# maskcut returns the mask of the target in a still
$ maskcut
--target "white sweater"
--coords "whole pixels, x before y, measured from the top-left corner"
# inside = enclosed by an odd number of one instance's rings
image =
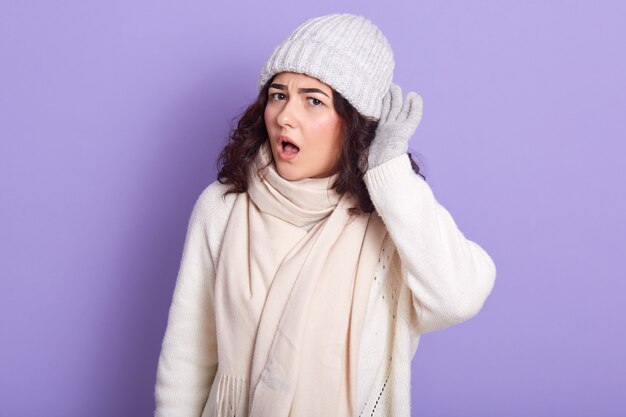
[[[410,417],[410,394],[411,362],[418,345],[420,334],[444,328],[471,318],[480,310],[493,287],[496,274],[495,264],[485,250],[473,241],[466,239],[447,210],[437,202],[428,184],[412,171],[408,155],[402,155],[367,171],[365,182],[377,212],[382,218],[389,233],[384,243],[373,280],[364,326],[359,357],[356,416],[383,416]],[[197,199],[190,218],[181,262],[159,360],[155,391],[156,417],[205,417],[214,415],[215,387],[213,383],[217,370],[217,349],[212,292],[220,247],[235,195],[222,196],[227,186],[215,181],[205,189]]]

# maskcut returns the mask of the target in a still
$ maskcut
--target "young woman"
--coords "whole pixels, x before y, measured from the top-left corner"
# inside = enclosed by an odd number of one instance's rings
[[[410,416],[410,365],[421,334],[468,320],[481,309],[494,284],[496,269],[491,257],[476,243],[465,238],[446,209],[439,204],[406,149],[422,117],[422,99],[412,91],[403,101],[401,88],[392,83],[394,60],[388,41],[374,24],[361,16],[338,14],[307,20],[273,51],[261,73],[258,98],[243,115],[220,156],[219,179],[207,187],[198,198],[190,218],[185,245],[159,361],[156,389],[156,416]]]

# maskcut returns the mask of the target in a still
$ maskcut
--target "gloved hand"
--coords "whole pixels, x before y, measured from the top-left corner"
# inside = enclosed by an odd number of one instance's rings
[[[370,146],[368,158],[368,169],[372,168],[408,152],[408,142],[417,128],[421,120],[422,114],[423,101],[421,96],[414,92],[409,92],[403,105],[402,100],[402,92],[400,87],[396,84],[392,84],[391,88],[383,99],[381,116],[376,132],[375,138]]]

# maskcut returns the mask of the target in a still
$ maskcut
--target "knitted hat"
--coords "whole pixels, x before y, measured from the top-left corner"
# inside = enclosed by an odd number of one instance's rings
[[[292,32],[281,44],[276,47],[263,67],[259,80],[259,90],[277,73],[288,71],[307,74],[330,86],[344,97],[363,115],[379,119],[383,98],[390,88],[393,74],[394,64],[393,52],[387,39],[373,23],[364,17],[350,14],[333,14],[307,20]]]

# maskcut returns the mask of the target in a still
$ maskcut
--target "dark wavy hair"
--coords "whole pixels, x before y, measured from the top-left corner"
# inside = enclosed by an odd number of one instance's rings
[[[341,145],[337,169],[338,176],[331,188],[339,194],[349,193],[358,201],[358,206],[350,209],[353,214],[369,213],[375,210],[363,179],[367,166],[369,148],[374,138],[378,124],[377,120],[361,115],[342,95],[333,89],[333,105],[341,120],[342,131],[344,139]],[[269,139],[264,120],[264,112],[268,97],[268,91],[273,78],[264,85],[256,99],[239,117],[237,124],[230,132],[228,141],[218,157],[218,173],[217,178],[220,183],[230,185],[225,194],[232,193],[239,193],[247,191],[248,183],[247,174],[262,144]],[[420,168],[409,153],[411,164],[415,173],[426,179],[420,172]]]

